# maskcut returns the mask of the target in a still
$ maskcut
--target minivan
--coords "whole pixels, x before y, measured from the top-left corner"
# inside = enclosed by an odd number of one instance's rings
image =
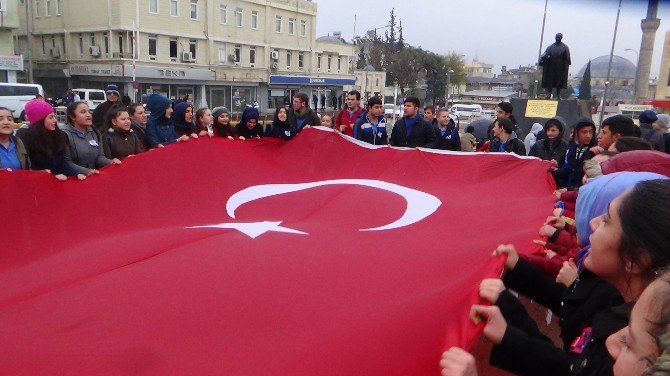
[[[479,117],[482,113],[482,109],[481,105],[477,104],[454,104],[449,108],[449,112],[454,115],[458,116],[459,119],[466,119],[474,117]]]
[[[75,92],[79,94],[80,100],[87,102],[88,106],[89,106],[90,110],[94,110],[98,105],[103,103],[107,100],[105,91],[100,89],[90,89],[78,88],[76,89],[72,89],[73,94]]]
[[[24,106],[29,101],[36,98],[38,95],[43,97],[44,95],[43,89],[41,85],[37,84],[4,83],[3,83],[0,83],[0,107],[8,108],[12,113],[14,118],[17,120],[25,120]]]

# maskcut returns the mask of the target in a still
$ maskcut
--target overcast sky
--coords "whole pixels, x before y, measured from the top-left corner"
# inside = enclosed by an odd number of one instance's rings
[[[499,74],[502,65],[512,68],[535,63],[538,55],[545,0],[375,0],[314,0],[318,3],[317,37],[340,30],[346,40],[350,41],[355,33],[362,36],[367,30],[387,25],[392,7],[403,24],[403,33],[407,43],[441,54],[452,52],[465,55],[467,62],[475,58],[483,62],[494,64],[494,73]],[[572,61],[570,72],[575,75],[588,60],[610,53],[618,4],[618,0],[549,0],[542,52],[554,39],[556,32],[562,32],[564,36],[563,42],[570,47]],[[642,35],[639,21],[646,17],[647,1],[623,0],[614,53],[636,63]],[[652,62],[651,78],[658,75],[665,34],[670,30],[670,0],[660,0],[657,18],[661,18],[661,25],[656,33],[655,45]],[[379,29],[382,36],[386,29]]]

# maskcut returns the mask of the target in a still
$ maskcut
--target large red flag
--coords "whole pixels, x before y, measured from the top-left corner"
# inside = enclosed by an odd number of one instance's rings
[[[522,251],[532,249],[532,240],[551,206],[551,184],[546,162],[509,155],[473,154],[365,147],[330,131],[307,129],[293,141],[198,139],[127,158],[121,166],[110,166],[83,182],[59,182],[44,172],[0,172],[3,234],[0,271],[0,373],[16,375],[61,374],[376,375],[438,375],[440,353],[448,346],[470,347],[481,329],[469,321],[469,307],[478,301],[479,280],[500,274],[502,260],[491,258],[491,251],[501,242],[516,243]]]

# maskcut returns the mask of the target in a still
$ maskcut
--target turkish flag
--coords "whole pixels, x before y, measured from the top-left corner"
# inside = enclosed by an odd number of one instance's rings
[[[508,155],[458,153],[365,146],[328,130],[311,128],[289,142],[272,139],[238,141],[202,138],[126,158],[121,166],[110,166],[84,181],[59,182],[47,173],[30,171],[0,172],[3,235],[0,265],[0,368],[4,374],[97,374],[338,375],[438,375],[441,351],[452,345],[470,348],[481,330],[468,317],[470,305],[480,302],[477,285],[484,278],[500,275],[503,259],[490,257],[498,243],[515,243],[522,252],[532,250],[532,240],[552,205],[551,192],[554,187],[545,161]]]

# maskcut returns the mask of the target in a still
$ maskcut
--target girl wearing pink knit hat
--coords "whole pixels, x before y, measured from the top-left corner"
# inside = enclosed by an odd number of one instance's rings
[[[46,170],[55,175],[58,180],[66,180],[68,176],[77,176],[78,180],[83,180],[87,177],[82,174],[78,174],[76,170],[72,169],[65,159],[65,152],[67,147],[67,143],[65,135],[57,126],[57,120],[52,106],[48,102],[36,99],[26,103],[24,108],[26,116],[30,124],[29,128],[24,137],[24,141],[32,164],[32,169],[39,170]]]

